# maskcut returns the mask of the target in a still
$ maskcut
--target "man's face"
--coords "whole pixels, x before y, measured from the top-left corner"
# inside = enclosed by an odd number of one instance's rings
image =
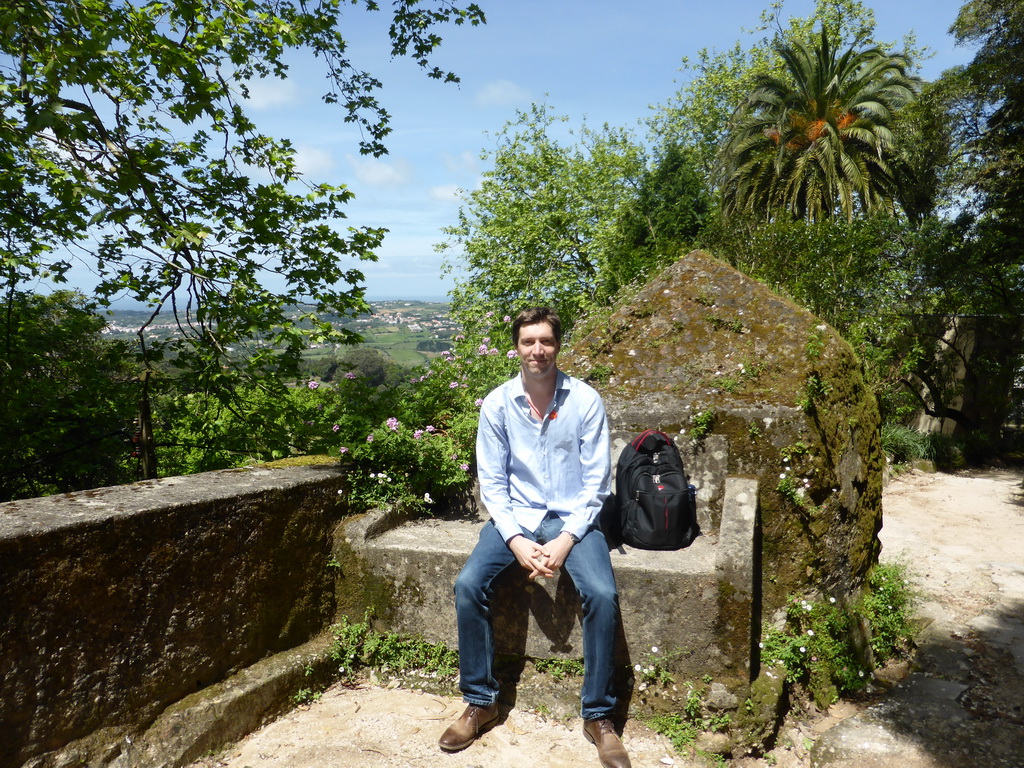
[[[524,374],[542,376],[548,374],[554,369],[557,356],[560,348],[550,325],[546,321],[531,325],[525,325],[520,328],[516,350],[519,356]]]

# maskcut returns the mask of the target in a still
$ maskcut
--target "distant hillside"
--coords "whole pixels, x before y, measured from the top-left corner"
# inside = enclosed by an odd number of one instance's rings
[[[382,351],[398,364],[409,366],[422,364],[447,346],[460,329],[449,315],[449,303],[405,300],[371,302],[372,313],[355,318],[326,317],[332,324],[358,332],[364,339],[365,346]],[[107,328],[104,333],[112,338],[134,339],[141,325],[149,319],[151,312],[143,310],[111,310]],[[168,339],[180,333],[171,313],[161,313],[147,326],[146,335],[153,339]],[[307,351],[306,356],[313,358],[335,355],[334,345],[319,345]]]

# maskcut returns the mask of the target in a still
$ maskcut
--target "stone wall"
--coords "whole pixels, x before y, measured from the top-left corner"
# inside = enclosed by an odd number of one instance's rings
[[[273,654],[302,645],[330,625],[337,610],[331,539],[343,511],[339,504],[343,473],[330,466],[226,471],[0,504],[0,762],[0,766],[18,766],[82,741],[77,755],[117,757],[117,743],[143,730],[171,705]]]

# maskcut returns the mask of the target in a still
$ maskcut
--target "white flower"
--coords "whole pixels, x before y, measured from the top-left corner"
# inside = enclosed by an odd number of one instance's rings
[[[634,667],[635,671],[639,672],[642,671],[642,667],[640,664],[636,664]]]
[[[656,646],[652,646],[651,651],[653,653],[658,653],[658,647]]]
[[[836,598],[834,597],[830,597],[830,603],[836,603]]]
[[[800,649],[799,649],[801,653],[805,653],[806,652],[806,648],[805,646],[801,646]]]
[[[814,631],[809,629],[807,632],[808,636],[814,636]]]
[[[424,493],[424,501],[429,504],[434,502],[429,493]]]

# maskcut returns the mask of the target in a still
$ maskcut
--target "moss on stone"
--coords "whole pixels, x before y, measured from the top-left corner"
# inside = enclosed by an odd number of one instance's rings
[[[298,455],[259,464],[260,466],[270,468],[305,466],[337,465],[339,461],[338,457],[333,457],[329,455]]]
[[[785,670],[765,667],[751,684],[748,698],[737,710],[732,723],[731,733],[738,752],[742,754],[762,754],[771,748],[778,726],[784,714],[785,700]]]
[[[332,555],[336,564],[336,614],[335,621],[340,621],[342,617],[347,617],[353,621],[360,621],[368,615],[378,619],[386,619],[394,612],[395,600],[393,585],[387,580],[373,574],[372,570],[358,554],[349,541],[340,534],[344,526],[339,526],[335,536]]]
[[[761,601],[766,617],[782,606],[787,596],[807,592],[850,594],[858,588],[879,553],[882,460],[877,406],[852,349],[837,332],[805,310],[704,252],[694,251],[670,267],[611,312],[605,321],[586,328],[564,357],[565,369],[584,378],[597,367],[601,374],[594,382],[603,393],[613,428],[629,435],[652,427],[688,438],[696,425],[700,439],[690,443],[691,456],[698,458],[710,437],[724,437],[728,445],[728,474],[757,477],[765,579]],[[702,435],[696,415],[711,410],[716,414],[708,436]],[[712,499],[709,515],[714,528],[719,524],[721,499]],[[793,488],[779,490],[783,473],[790,478]]]

